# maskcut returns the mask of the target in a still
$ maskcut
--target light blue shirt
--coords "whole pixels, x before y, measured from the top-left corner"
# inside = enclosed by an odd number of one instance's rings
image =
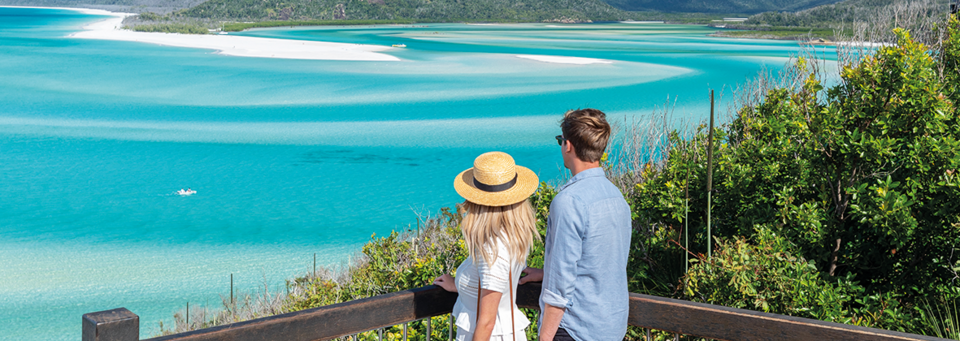
[[[602,168],[592,168],[578,173],[562,186],[550,205],[545,243],[544,274],[540,304],[542,312],[545,304],[566,309],[560,324],[577,341],[599,340],[622,340],[626,332],[629,307],[626,270],[631,234],[631,217],[629,207],[620,191],[606,178]]]

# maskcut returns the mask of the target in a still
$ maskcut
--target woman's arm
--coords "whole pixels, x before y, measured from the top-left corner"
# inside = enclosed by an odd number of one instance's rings
[[[454,277],[448,274],[445,274],[436,278],[433,282],[433,284],[438,286],[449,292],[454,292],[454,293],[458,292],[455,281]]]
[[[473,341],[489,341],[496,322],[497,313],[502,295],[502,293],[495,291],[485,289],[481,289],[480,294],[480,300],[477,315],[477,324],[474,332]]]

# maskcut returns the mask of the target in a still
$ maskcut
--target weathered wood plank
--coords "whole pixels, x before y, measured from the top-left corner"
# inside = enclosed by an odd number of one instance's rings
[[[640,294],[630,294],[630,312],[628,320],[629,325],[722,340],[906,340],[946,340],[933,337],[822,321],[693,302]]]
[[[191,332],[151,339],[148,341],[281,340],[326,340],[433,316],[450,313],[458,296],[434,286],[429,286],[370,298]],[[628,320],[629,325],[721,340],[943,340],[938,338],[766,313],[639,294],[630,294],[630,312]],[[539,309],[540,283],[529,283],[518,288],[516,295],[518,305],[524,308]]]
[[[327,340],[356,333],[399,324],[427,317],[445,314],[450,312],[457,296],[434,286],[429,286],[374,297],[232,324],[184,333],[150,339],[150,341],[199,341],[230,340],[234,341],[273,340],[300,340],[304,341]]]
[[[115,309],[85,314],[82,317],[82,341],[135,341],[139,340],[139,317],[124,307]]]
[[[533,282],[518,286],[516,297],[516,302],[519,307],[539,310],[539,299],[542,287],[540,282]]]

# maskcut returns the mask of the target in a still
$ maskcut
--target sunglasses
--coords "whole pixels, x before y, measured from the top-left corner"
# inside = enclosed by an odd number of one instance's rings
[[[563,145],[566,140],[562,135],[558,135],[555,137],[557,141],[560,146],[564,146]]]

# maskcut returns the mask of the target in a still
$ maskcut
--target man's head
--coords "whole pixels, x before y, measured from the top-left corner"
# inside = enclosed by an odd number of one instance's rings
[[[610,126],[607,122],[604,113],[598,110],[589,108],[568,111],[564,116],[560,124],[562,129],[563,137],[566,141],[564,144],[564,151],[568,150],[566,144],[571,144],[576,157],[579,161],[589,163],[599,162],[603,154],[608,143],[611,132]],[[565,165],[570,169],[567,158],[567,153],[564,153],[565,159]]]

